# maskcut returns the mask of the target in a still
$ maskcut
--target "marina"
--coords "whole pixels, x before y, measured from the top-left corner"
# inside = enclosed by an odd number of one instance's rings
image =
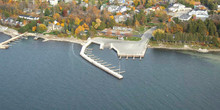
[[[93,54],[89,54],[89,55],[85,53],[86,51],[91,50],[93,49],[89,49],[87,48],[92,42],[93,44],[93,40],[89,40],[86,44],[82,46],[82,48],[80,52],[80,55],[89,62],[101,69],[105,71],[110,74],[119,79],[121,79],[124,77],[120,74],[121,72],[118,72],[111,69],[113,68],[107,66],[109,66],[112,64],[106,64],[108,63],[103,61],[105,60],[99,60],[101,59],[94,57],[96,58],[91,58],[95,56]],[[116,69],[118,70],[120,71],[120,69]]]

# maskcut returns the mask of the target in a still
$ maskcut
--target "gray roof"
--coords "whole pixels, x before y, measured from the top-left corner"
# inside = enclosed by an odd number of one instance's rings
[[[180,16],[179,19],[188,19],[192,17],[188,14],[184,14]]]

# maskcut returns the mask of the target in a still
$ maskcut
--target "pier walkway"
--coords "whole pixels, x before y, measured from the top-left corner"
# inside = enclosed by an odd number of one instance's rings
[[[105,64],[108,62],[103,62],[103,60],[98,59],[100,58],[96,58],[95,59],[94,55],[89,55],[85,54],[87,53],[86,51],[88,46],[92,43],[98,43],[93,41],[94,40],[90,40],[85,44],[84,44],[80,52],[80,55],[89,62],[93,64],[99,68],[105,71],[119,79],[121,79],[124,77],[120,74],[124,72],[120,72],[120,69],[112,69],[116,67],[109,67],[107,66],[111,66],[111,64]],[[94,58],[92,58],[93,56]]]
[[[22,33],[24,34],[21,34],[17,36],[11,38],[7,40],[0,43],[0,49],[5,49],[9,48],[9,44],[8,46],[9,43],[21,38],[22,37],[26,35],[26,33]]]

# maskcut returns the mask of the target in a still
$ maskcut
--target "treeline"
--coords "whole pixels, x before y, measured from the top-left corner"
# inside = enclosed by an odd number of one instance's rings
[[[165,33],[156,33],[154,37],[156,37],[152,40],[156,40],[158,42],[162,42],[177,43],[183,43],[181,44],[188,43],[199,43],[208,44],[212,44],[217,47],[219,47],[219,43],[217,37],[213,36],[204,36],[198,33],[193,34],[191,33],[183,33],[179,32],[175,34]]]
[[[196,19],[191,19],[191,20],[184,22],[176,22],[176,24],[175,24],[172,22],[168,25],[165,27],[164,26],[166,33],[172,33],[174,34],[178,32],[192,33],[193,34],[198,33],[205,36],[205,35],[209,36],[207,35],[219,37],[220,33],[220,23],[219,21],[215,22],[214,21],[210,19],[206,19],[205,21],[199,20],[201,19],[195,20]]]
[[[200,0],[200,2],[206,6],[211,10],[217,10],[218,4],[220,4],[220,0]]]
[[[200,20],[194,20],[194,19],[187,22],[182,22],[174,24],[175,23],[171,23],[162,29],[154,32],[154,40],[159,41],[157,42],[162,42],[181,43],[192,43],[192,42],[208,44],[213,44],[218,47],[219,47],[219,43],[218,40],[220,33],[220,26],[218,21],[218,23],[214,23],[213,20],[208,19],[204,21]]]
[[[37,21],[31,21],[26,25],[24,26],[19,28],[18,32],[20,33],[29,32],[35,32],[42,33],[46,31],[47,30],[46,25],[42,24],[37,24]]]

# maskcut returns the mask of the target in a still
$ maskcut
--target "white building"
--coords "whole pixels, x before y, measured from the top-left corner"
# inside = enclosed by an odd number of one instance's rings
[[[112,13],[116,12],[117,10],[118,12],[119,6],[113,5],[111,5],[108,7],[108,11]]]
[[[58,0],[49,0],[50,5],[53,5],[54,6],[58,4]]]
[[[123,4],[127,1],[125,0],[109,0],[110,5],[111,4],[115,2],[117,2],[121,4]]]
[[[190,16],[195,15],[197,17],[195,18],[199,18],[203,20],[204,20],[209,17],[207,10],[191,10],[193,11],[189,12],[189,15],[192,15]]]
[[[193,9],[189,7],[184,7],[186,6],[179,3],[176,3],[171,7],[167,9],[171,12],[185,11],[189,11]]]
[[[125,6],[121,6],[117,9],[119,10],[117,11],[122,13],[127,11],[127,7]]]
[[[220,5],[218,5],[218,9],[216,10],[220,10]]]
[[[72,0],[62,0],[66,3],[68,3],[74,1]]]
[[[30,20],[39,20],[39,17],[35,17],[24,15],[19,15],[18,17],[23,19]]]

